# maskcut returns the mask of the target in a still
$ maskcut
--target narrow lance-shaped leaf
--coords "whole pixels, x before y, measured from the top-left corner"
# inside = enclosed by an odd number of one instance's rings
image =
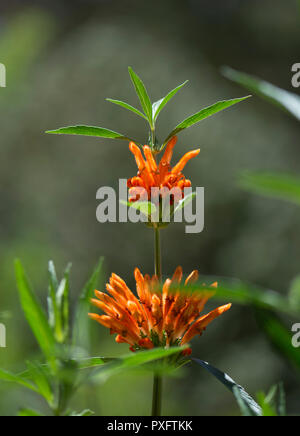
[[[55,341],[52,331],[48,323],[45,313],[37,300],[29,284],[22,266],[18,259],[15,263],[15,269],[18,288],[22,307],[28,322],[36,338],[39,345],[47,360],[51,364],[52,369],[56,369],[55,357],[54,353]]]
[[[34,381],[38,388],[39,392],[46,400],[51,407],[53,404],[54,397],[49,379],[49,375],[47,371],[47,367],[44,366],[37,363],[27,362],[27,365],[30,376],[30,378]]]
[[[267,395],[265,395],[265,399],[269,404],[273,404],[275,403],[278,390],[278,386],[277,385],[273,385],[275,386],[272,386]]]
[[[300,369],[300,349],[293,346],[292,341],[292,337],[293,333],[288,329],[285,326],[282,322],[276,315],[271,312],[262,310],[257,310],[256,313],[258,322],[262,329],[266,334],[271,342],[274,346],[280,353],[283,356],[294,366],[298,372]]]
[[[247,171],[242,174],[240,178],[240,185],[247,190],[259,194],[290,201],[299,205],[300,203],[300,179],[299,177],[287,174],[258,172],[249,172]]]
[[[87,417],[94,416],[95,414],[94,412],[88,409],[86,409],[81,412],[77,413],[78,412],[71,412],[69,416],[76,417]]]
[[[228,67],[224,67],[222,70],[224,76],[237,83],[241,85],[252,92],[257,94],[265,98],[272,103],[278,106],[282,109],[288,112],[299,120],[300,120],[300,97],[296,94],[289,92],[274,85],[268,82],[255,77],[248,74],[237,71]]]
[[[61,343],[67,339],[69,331],[69,276],[71,268],[71,264],[69,264],[66,269],[63,278],[59,284],[57,289],[56,296],[56,303],[58,308],[59,314],[61,321]]]
[[[287,412],[286,407],[286,398],[283,384],[281,381],[279,384],[279,393],[278,406],[278,410],[279,416],[286,416]]]
[[[171,138],[179,133],[183,130],[188,128],[213,115],[228,108],[249,98],[251,96],[246,96],[246,97],[223,101],[218,102],[213,105],[203,109],[202,110],[186,119],[177,126],[169,135],[164,142],[165,145]]]
[[[79,368],[81,370],[93,368],[101,366],[111,362],[117,359],[118,358],[100,357],[93,357],[91,358],[80,359],[77,361]]]
[[[58,340],[59,340],[62,331],[62,327],[60,313],[57,304],[56,297],[56,293],[58,286],[58,282],[55,267],[53,261],[49,261],[48,267],[49,283],[49,294],[47,300],[48,304],[48,308],[49,324],[53,330]]]
[[[21,409],[18,414],[19,417],[41,417],[43,416],[40,412],[30,409]]]
[[[141,213],[147,217],[150,217],[154,216],[157,211],[156,205],[151,202],[147,201],[143,201],[129,202],[122,200],[120,200],[120,203],[131,208],[133,208],[141,212]]]
[[[291,306],[297,307],[300,313],[300,275],[298,275],[292,282],[289,293],[289,301],[291,305]]]
[[[236,383],[230,376],[216,368],[204,361],[196,358],[191,359],[198,364],[203,368],[214,376],[234,394],[236,398],[239,398],[239,405],[244,407],[244,413],[247,409],[250,416],[261,416],[262,412],[260,407],[250,395],[246,392],[244,388]]]
[[[152,105],[153,119],[155,121],[156,121],[159,115],[162,110],[167,104],[177,93],[182,88],[189,82],[187,81],[185,81],[185,82],[177,87],[173,90],[168,93],[167,96],[156,102]]]
[[[64,278],[66,282],[62,297],[62,314],[63,318],[64,332],[65,338],[68,338],[69,334],[70,324],[70,302],[69,298],[70,286],[70,272],[72,267],[72,263],[69,263],[65,271]],[[59,298],[59,293],[58,296]]]
[[[193,192],[189,194],[181,200],[180,201],[177,206],[175,210],[174,209],[174,214],[175,214],[186,207],[189,203],[193,201],[194,198],[196,198],[197,194],[196,192]]]
[[[239,389],[235,386],[233,386],[232,391],[233,394],[236,400],[241,412],[244,417],[260,416],[261,415],[256,415],[249,407],[248,405],[244,400]]]
[[[60,129],[45,131],[49,134],[70,135],[75,135],[86,136],[106,138],[110,139],[127,140],[131,141],[134,140],[124,135],[116,132],[105,128],[98,127],[92,126],[79,125],[75,126],[71,126],[59,128]]]
[[[38,388],[35,386],[29,381],[21,377],[22,376],[15,375],[7,371],[0,369],[0,381],[11,382],[15,383],[33,391],[37,393],[39,392]]]
[[[121,101],[108,98],[106,100],[112,103],[120,106],[132,112],[141,117],[147,121],[148,121],[147,117],[140,111],[134,107],[126,103]]]
[[[268,401],[268,397],[263,393],[265,392],[258,392],[256,396],[257,396],[258,402],[262,410],[262,416],[269,417],[273,417],[277,416],[276,410],[275,409],[271,403],[272,402]]]
[[[67,337],[69,328],[69,277],[71,266],[71,264],[68,265],[66,269],[64,274],[64,278],[60,282],[58,281],[53,261],[50,261],[48,269],[49,275],[49,292],[48,301],[49,323],[53,330],[54,331],[56,340],[62,344]]]
[[[75,317],[74,329],[73,338],[73,344],[86,350],[89,350],[90,346],[91,338],[91,323],[88,317],[91,305],[90,300],[95,290],[99,284],[100,278],[102,272],[103,264],[103,258],[101,258],[93,272],[91,277],[85,285],[81,294],[77,307]]]
[[[173,355],[178,354],[185,350],[187,346],[183,347],[171,347],[167,349],[159,348],[155,348],[151,350],[147,351],[142,351],[132,354],[126,355],[96,370],[93,375],[97,377],[101,381],[105,381],[110,377],[120,372],[125,370],[129,370],[161,359],[167,358]]]
[[[141,105],[147,118],[149,122],[150,126],[153,126],[152,111],[152,104],[144,84],[140,78],[133,70],[130,66],[129,69],[129,73],[137,94],[139,98]]]

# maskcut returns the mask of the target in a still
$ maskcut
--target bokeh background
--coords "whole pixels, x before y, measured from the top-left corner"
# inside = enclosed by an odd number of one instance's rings
[[[137,101],[127,71],[128,64],[143,78],[154,101],[188,78],[190,82],[161,115],[157,135],[162,138],[185,117],[216,101],[245,95],[245,91],[222,77],[220,69],[224,64],[259,76],[295,93],[291,86],[291,66],[300,59],[300,9],[297,0],[170,0],[145,2],[124,0],[12,1],[0,5],[0,61],[7,66],[7,88],[0,90],[1,135],[0,182],[0,313],[7,327],[7,349],[0,349],[0,366],[21,371],[26,361],[37,353],[37,346],[20,310],[14,278],[13,261],[17,257],[22,260],[41,299],[45,302],[47,291],[47,261],[54,258],[60,272],[68,261],[72,261],[72,300],[76,300],[83,284],[100,256],[105,256],[105,279],[112,270],[133,286],[133,268],[138,265],[144,272],[153,273],[152,234],[141,224],[99,224],[96,220],[96,190],[102,186],[118,187],[118,179],[132,176],[137,171],[126,142],[45,135],[43,131],[61,126],[79,124],[98,125],[126,133],[145,143],[147,136],[145,121],[105,101],[105,97],[118,98],[136,105]],[[201,146],[201,157],[189,164],[186,173],[195,186],[205,186],[205,231],[198,235],[185,235],[183,225],[174,225],[163,232],[164,273],[169,276],[180,263],[187,273],[198,267],[202,273],[238,278],[286,293],[290,282],[300,271],[300,228],[299,211],[296,206],[246,193],[237,184],[239,172],[246,169],[281,170],[297,173],[300,169],[299,123],[255,96],[250,100],[218,115],[181,134],[175,158],[194,147]],[[235,305],[231,311],[215,323],[201,339],[194,342],[194,354],[226,371],[252,394],[282,380],[286,388],[289,413],[300,411],[299,381],[295,373],[269,344],[257,325],[253,310]],[[187,368],[184,378],[168,379],[165,384],[164,415],[234,415],[239,413],[233,397],[211,377],[199,369]],[[74,401],[74,408],[91,408],[99,415],[143,415],[149,413],[151,394],[151,377],[123,374],[101,386],[83,388]],[[44,410],[35,397],[22,391],[0,386],[0,415],[14,414],[28,402]],[[126,352],[127,347],[114,344],[106,331],[96,325],[93,348],[94,355],[115,355]]]

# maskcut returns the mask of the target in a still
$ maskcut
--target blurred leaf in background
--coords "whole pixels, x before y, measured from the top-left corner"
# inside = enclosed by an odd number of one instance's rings
[[[256,313],[258,322],[262,330],[264,331],[271,343],[280,354],[282,356],[294,367],[296,371],[300,372],[300,348],[295,348],[292,342],[292,337],[293,333],[284,324],[279,318],[278,316],[271,312],[262,310],[257,310]]]
[[[222,71],[224,76],[237,83],[254,93],[265,98],[272,103],[278,106],[292,115],[298,120],[300,121],[300,97],[296,94],[286,91],[275,86],[266,81],[264,81],[248,74],[243,73],[235,70],[228,67],[223,67]]]
[[[286,405],[284,388],[282,383],[277,384],[272,387],[267,394],[261,391],[257,393],[258,402],[261,407],[262,411],[262,416],[268,417],[269,416],[286,416]]]
[[[258,172],[243,172],[240,183],[243,188],[252,192],[278,198],[289,200],[299,205],[300,201],[300,178],[289,174],[268,173]],[[254,93],[265,98],[270,102],[289,113],[299,121],[300,119],[300,97],[296,94],[281,89],[267,82],[247,74],[240,72],[228,67],[223,67],[222,71],[224,76]]]
[[[90,300],[94,295],[94,291],[98,288],[100,284],[102,285],[104,280],[103,273],[103,263],[105,259],[101,258],[98,263],[88,282],[84,286],[83,290],[80,296],[78,304],[75,312],[74,325],[73,336],[72,340],[74,345],[83,351],[84,349],[87,353],[91,353],[91,344],[92,338],[91,334],[92,324],[89,319],[87,315],[90,311],[91,305]]]
[[[251,192],[285,200],[292,202],[300,206],[300,177],[287,174],[255,172],[245,172],[241,174],[240,181],[240,186]]]

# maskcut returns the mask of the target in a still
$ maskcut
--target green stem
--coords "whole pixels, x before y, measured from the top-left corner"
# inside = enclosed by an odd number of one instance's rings
[[[162,281],[162,270],[161,251],[160,231],[161,230],[157,227],[156,226],[154,230],[155,232],[155,273],[160,281]]]
[[[152,416],[161,416],[162,400],[162,377],[154,372],[153,393],[152,412]],[[160,228],[155,227],[155,273],[161,283],[162,281],[162,275],[161,254]]]
[[[155,127],[151,127],[151,135],[152,149],[155,149],[155,143],[156,139],[155,136]]]
[[[158,375],[154,375],[153,391],[153,395],[152,412],[152,416],[161,416],[162,400],[162,377]]]

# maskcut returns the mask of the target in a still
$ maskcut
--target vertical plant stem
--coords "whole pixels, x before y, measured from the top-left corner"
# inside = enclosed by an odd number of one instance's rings
[[[156,139],[155,136],[155,128],[153,127],[151,127],[151,140],[152,144],[151,144],[154,150],[155,146]]]
[[[152,416],[161,416],[162,400],[162,377],[154,372],[153,393],[152,412]],[[160,234],[160,229],[156,226],[154,230],[155,232],[155,273],[161,283],[162,281],[161,247]]]
[[[162,281],[162,271],[161,252],[161,248],[160,233],[160,229],[157,227],[156,226],[154,230],[155,232],[155,273],[160,281]]]
[[[162,378],[160,375],[154,374],[153,393],[152,414],[152,416],[156,416],[160,417],[161,416],[162,402]]]

